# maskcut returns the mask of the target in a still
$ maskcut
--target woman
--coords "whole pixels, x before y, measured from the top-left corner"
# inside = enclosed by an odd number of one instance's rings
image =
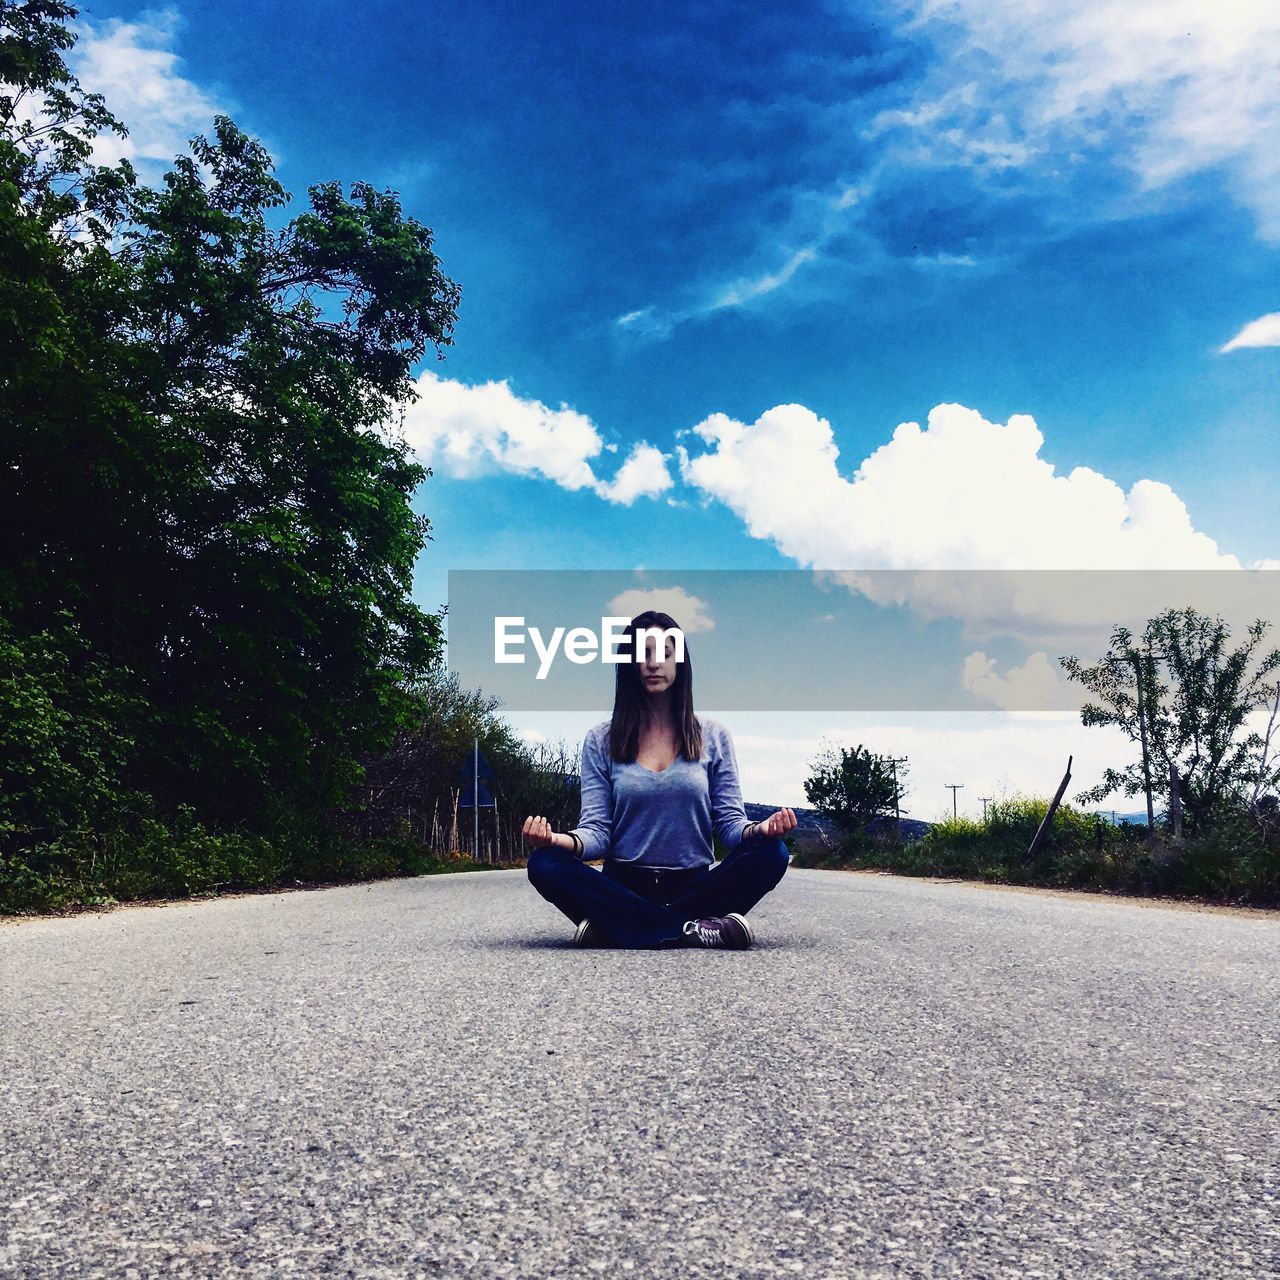
[[[780,808],[760,823],[746,820],[731,736],[720,722],[693,714],[691,665],[686,645],[683,661],[676,660],[674,636],[644,635],[643,662],[633,661],[637,633],[649,628],[679,631],[678,624],[666,613],[646,611],[630,621],[617,667],[613,716],[588,732],[582,748],[580,825],[567,832],[552,832],[545,816],[527,817],[522,836],[532,849],[527,875],[538,892],[578,924],[575,944],[641,947],[699,946],[746,949],[754,938],[745,914],[780,881],[790,860],[782,836],[797,826],[793,811]],[[729,851],[720,863],[713,862],[712,830]],[[604,857],[603,873],[584,864]]]

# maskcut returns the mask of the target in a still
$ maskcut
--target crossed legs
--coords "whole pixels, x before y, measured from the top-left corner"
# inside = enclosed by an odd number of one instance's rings
[[[576,924],[587,918],[624,949],[679,946],[685,943],[683,927],[688,920],[737,912],[744,915],[780,881],[789,863],[789,853],[781,838],[760,836],[742,844],[717,865],[707,868],[670,903],[651,900],[614,878],[583,863],[568,851],[548,846],[533,852],[528,859],[528,878],[538,892]]]

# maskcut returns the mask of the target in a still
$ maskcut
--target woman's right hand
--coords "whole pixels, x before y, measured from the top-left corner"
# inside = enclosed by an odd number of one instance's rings
[[[524,842],[531,847],[543,847],[555,845],[554,835],[548,819],[542,816],[528,816],[523,824],[522,835]]]

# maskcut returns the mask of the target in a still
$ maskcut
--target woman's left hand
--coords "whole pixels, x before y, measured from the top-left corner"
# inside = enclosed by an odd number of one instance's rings
[[[762,836],[779,837],[792,831],[797,825],[797,820],[793,811],[789,808],[783,808],[776,811],[765,819],[757,823],[755,833]]]

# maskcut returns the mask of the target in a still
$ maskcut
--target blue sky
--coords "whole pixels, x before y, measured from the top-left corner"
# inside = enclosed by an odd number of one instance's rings
[[[1280,172],[1280,19],[1263,4],[1082,0],[1066,18],[1040,0],[771,5],[411,4],[233,4],[222,1],[167,10],[101,2],[82,9],[77,70],[135,130],[129,146],[146,169],[222,109],[268,144],[295,196],[314,180],[363,179],[400,191],[407,211],[434,229],[442,264],[464,289],[455,345],[442,363],[429,358],[406,433],[435,472],[416,499],[435,524],[416,587],[428,608],[442,604],[451,568],[1178,568],[1280,564],[1280,319]],[[815,723],[796,720],[787,733],[811,741]],[[781,802],[803,800],[789,774]]]

